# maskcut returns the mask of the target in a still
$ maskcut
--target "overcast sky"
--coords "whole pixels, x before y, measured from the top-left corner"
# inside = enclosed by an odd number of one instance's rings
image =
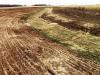
[[[85,4],[83,5],[88,4],[100,4],[100,0],[0,0],[0,4],[24,4],[28,5],[37,4],[46,4],[59,5],[65,5],[76,4],[80,4],[78,5]]]

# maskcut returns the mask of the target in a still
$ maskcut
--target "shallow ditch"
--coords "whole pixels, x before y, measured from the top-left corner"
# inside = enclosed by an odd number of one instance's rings
[[[58,18],[58,19],[54,16],[52,16],[46,13],[45,13],[40,17],[51,22],[55,22],[58,23],[58,24],[63,26],[69,29],[76,30],[77,31],[82,30],[80,31],[88,32],[93,35],[99,36],[100,34],[100,27],[92,27],[90,28],[91,27],[86,27],[83,25],[84,24],[79,21],[73,21],[75,20],[71,21],[67,22],[69,21],[63,21],[63,20]]]

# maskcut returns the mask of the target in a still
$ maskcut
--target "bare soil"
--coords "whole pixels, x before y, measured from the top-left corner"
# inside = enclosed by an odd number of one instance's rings
[[[50,40],[42,36],[36,31],[34,31],[31,27],[26,25],[26,24],[21,22],[20,19],[24,14],[28,14],[32,12],[37,10],[37,8],[20,8],[18,9],[10,9],[0,10],[0,75],[100,75],[100,65],[95,63],[95,62],[82,58],[75,56],[70,53],[62,46],[53,42]]]

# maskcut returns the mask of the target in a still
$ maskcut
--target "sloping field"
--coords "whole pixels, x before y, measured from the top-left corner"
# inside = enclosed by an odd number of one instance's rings
[[[41,30],[44,31],[49,28],[51,27],[51,28],[53,27],[52,23],[48,23],[47,21],[42,18],[40,18],[44,13],[49,11],[49,9],[47,8],[21,8],[15,9],[1,9],[0,12],[0,75],[100,75],[100,64],[98,64],[92,60],[86,59],[80,56],[76,56],[78,55],[76,54],[71,53],[72,49],[68,47],[64,47],[64,46],[59,44],[52,39],[48,38],[45,36],[44,35],[42,31],[41,33]],[[26,18],[28,23],[23,22],[26,20]],[[52,34],[52,29],[50,31]],[[32,24],[33,26],[29,25]],[[56,25],[59,26],[61,25]],[[29,14],[31,15],[28,15]],[[62,29],[62,26],[61,27]],[[53,35],[54,37],[54,34]]]

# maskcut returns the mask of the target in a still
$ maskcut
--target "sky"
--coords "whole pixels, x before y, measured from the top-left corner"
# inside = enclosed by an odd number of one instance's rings
[[[100,4],[100,0],[0,0],[0,4],[20,4],[27,5],[40,4],[46,4],[59,5],[69,5],[73,4],[82,5],[86,5],[90,4],[88,5],[93,4]]]

